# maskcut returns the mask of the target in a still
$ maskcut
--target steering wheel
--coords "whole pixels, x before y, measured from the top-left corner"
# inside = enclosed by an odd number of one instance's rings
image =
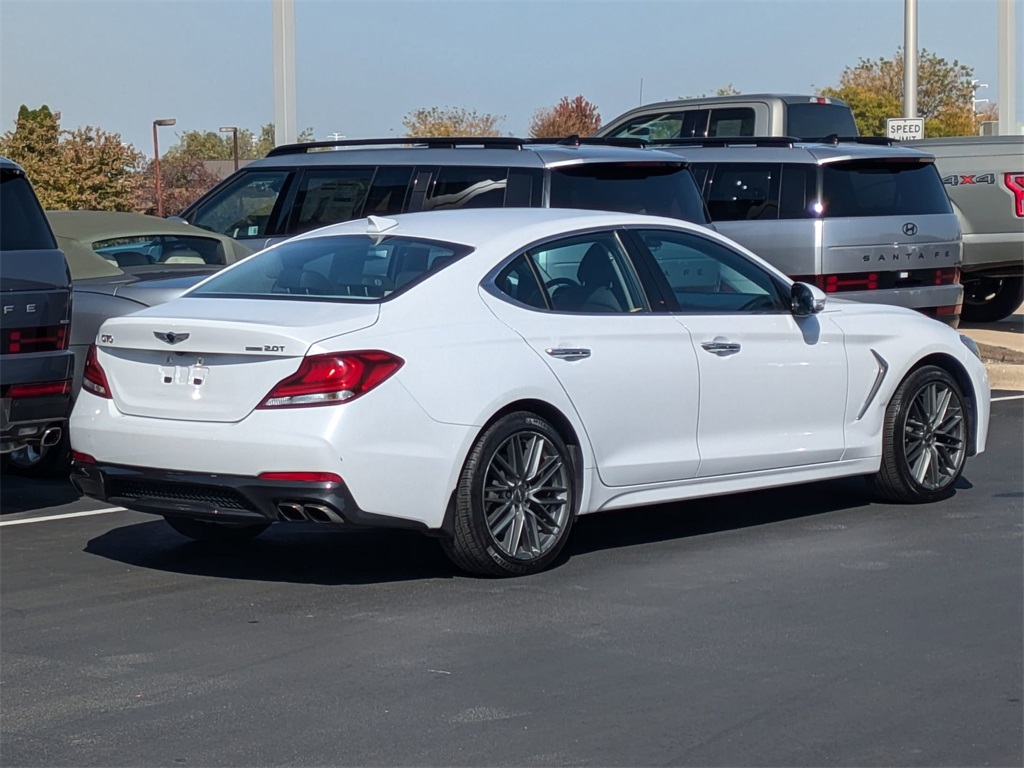
[[[545,282],[545,288],[552,289],[561,286],[577,287],[578,283],[570,278],[564,277],[557,277]]]

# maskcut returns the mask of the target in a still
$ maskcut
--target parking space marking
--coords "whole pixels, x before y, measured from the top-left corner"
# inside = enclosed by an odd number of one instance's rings
[[[1024,394],[1017,394],[1019,395],[1000,396],[1002,397],[991,398],[990,402],[997,402],[1024,399]]]
[[[91,516],[123,511],[128,511],[122,507],[112,507],[95,510],[90,510],[37,517],[3,521],[0,521],[0,527],[42,522],[80,517]]]

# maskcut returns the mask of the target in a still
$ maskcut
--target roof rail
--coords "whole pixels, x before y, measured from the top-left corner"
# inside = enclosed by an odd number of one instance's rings
[[[715,147],[739,146],[774,147],[792,148],[799,139],[791,137],[685,137],[649,140],[648,145],[654,147],[677,146],[692,146]]]
[[[644,148],[650,143],[648,139],[629,137],[606,137],[590,136],[582,137],[576,134],[563,137],[554,137],[534,138],[529,140],[530,143],[545,144],[553,144],[561,146],[571,146],[592,145],[621,147]]]
[[[267,157],[307,153],[311,151],[349,147],[390,146],[424,146],[428,148],[453,148],[459,146],[480,146],[488,148],[521,149],[528,141],[519,137],[494,137],[396,137],[319,141],[280,145],[268,152]]]
[[[836,134],[831,135],[818,139],[806,140],[815,143],[830,144],[837,145],[841,143],[853,143],[869,145],[886,146],[891,146],[900,143],[898,140],[886,137],[876,136],[861,136],[843,137]]]

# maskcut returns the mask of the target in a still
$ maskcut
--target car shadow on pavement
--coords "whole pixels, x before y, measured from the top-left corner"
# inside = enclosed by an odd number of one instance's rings
[[[51,508],[71,504],[81,498],[81,494],[65,479],[36,479],[21,477],[13,473],[2,472],[0,476],[0,514],[4,515]]]
[[[413,532],[378,530],[344,530],[309,524],[276,525],[253,541],[235,545],[207,544],[186,540],[170,529],[162,519],[115,528],[89,541],[84,551],[132,566],[182,574],[271,582],[329,585],[349,585],[460,577],[469,578],[450,563],[435,540]],[[555,566],[592,553],[669,540],[681,539],[817,515],[872,504],[862,480],[852,479],[624,510],[580,518]]]

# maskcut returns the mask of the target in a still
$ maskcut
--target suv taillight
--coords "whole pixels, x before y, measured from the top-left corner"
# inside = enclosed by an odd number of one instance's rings
[[[272,408],[329,405],[349,401],[373,389],[395,373],[405,363],[402,359],[383,351],[361,351],[357,352],[324,354],[304,358],[296,372],[280,382],[271,390],[258,407],[262,409]]]
[[[111,390],[105,373],[98,361],[96,344],[92,344],[89,348],[86,359],[83,377],[82,388],[98,397],[111,399]]]
[[[1024,219],[1024,173],[1018,172],[1004,173],[1004,183],[1009,190],[1013,193],[1015,202],[1015,215]]]
[[[7,329],[3,331],[3,353],[10,354],[62,351],[68,349],[69,339],[69,326],[64,325],[30,328],[21,328]]]

